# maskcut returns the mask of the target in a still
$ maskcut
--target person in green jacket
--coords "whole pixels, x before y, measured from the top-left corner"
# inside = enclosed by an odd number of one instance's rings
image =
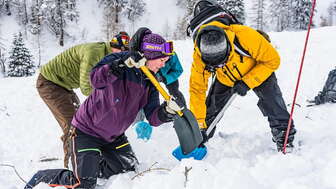
[[[64,167],[68,168],[69,159],[71,154],[70,138],[71,132],[71,121],[80,104],[79,98],[78,97],[73,90],[74,89],[80,88],[82,94],[86,96],[90,95],[92,88],[89,79],[89,74],[92,68],[104,57],[109,54],[128,50],[129,36],[126,32],[120,32],[109,42],[105,42],[87,43],[74,46],[66,50],[41,67],[40,69],[40,73],[37,80],[36,87],[42,100],[44,101],[56,119],[63,132],[61,139],[63,143],[64,157]]]

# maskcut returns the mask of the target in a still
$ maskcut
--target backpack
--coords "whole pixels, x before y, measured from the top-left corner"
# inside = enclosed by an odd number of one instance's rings
[[[191,36],[192,35],[194,42],[195,40],[197,35],[197,31],[200,27],[202,25],[209,23],[213,21],[218,21],[226,25],[237,24],[243,25],[242,24],[242,23],[238,21],[238,20],[230,11],[225,9],[218,4],[213,3],[207,0],[202,0],[198,2],[197,2],[194,8],[193,15],[193,17],[187,27],[187,36]],[[234,42],[235,51],[241,56],[251,57],[250,53],[242,47],[240,43],[237,38],[236,39],[235,37]],[[259,33],[269,42],[271,42],[269,37],[267,33],[261,30],[255,30]]]
[[[315,100],[308,100],[308,102],[313,103],[317,104],[315,105],[323,104],[328,102],[332,103],[336,103],[336,69],[333,70],[328,73],[328,77],[326,81],[322,91],[320,91],[318,95],[313,99]]]

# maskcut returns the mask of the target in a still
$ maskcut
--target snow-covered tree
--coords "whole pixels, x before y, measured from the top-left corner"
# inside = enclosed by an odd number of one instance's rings
[[[289,5],[289,0],[270,0],[268,16],[270,18],[269,22],[270,21],[271,28],[279,32],[285,30],[289,28],[291,16],[291,11]]]
[[[162,36],[166,39],[171,39],[171,30],[168,19],[167,19],[163,27],[163,29]]]
[[[12,77],[24,77],[33,75],[35,72],[36,68],[32,59],[32,56],[28,49],[25,46],[21,32],[19,34],[14,36],[13,44],[12,48],[10,52],[10,56],[8,62],[8,69],[7,76]]]
[[[175,28],[175,30],[173,34],[173,39],[176,40],[182,40],[186,38],[187,37],[186,33],[186,29],[188,25],[188,22],[186,17],[179,17],[177,20],[177,24]]]
[[[19,23],[24,29],[24,35],[27,36],[27,30],[28,24],[29,18],[28,20],[27,4],[27,0],[16,0],[12,2],[15,4],[15,5],[17,13],[17,19]]]
[[[28,26],[29,30],[32,34],[36,35],[40,34],[41,30],[42,22],[44,17],[41,6],[43,5],[43,0],[33,0],[30,9],[31,9],[31,13]]]
[[[106,40],[110,40],[115,34],[124,29],[123,22],[122,24],[120,16],[121,17],[123,10],[125,10],[126,4],[127,6],[127,1],[125,0],[98,0],[100,4],[100,6],[103,6],[103,22],[102,27],[104,34],[105,32]]]
[[[335,1],[331,3],[330,3],[327,9],[327,15],[328,13],[327,19],[328,17],[327,22],[328,20],[328,25],[331,26],[334,24],[334,18],[336,14],[336,1]]]
[[[197,0],[186,0],[188,1],[181,0],[177,0],[176,3],[176,5],[185,10],[185,13],[183,17],[178,18],[177,23],[177,27],[176,25],[175,30],[173,33],[173,38],[176,39],[185,39],[186,37],[186,31],[191,19],[193,18],[193,11],[195,4],[199,1]]]
[[[140,17],[144,14],[145,10],[146,3],[142,0],[129,0],[125,6],[125,10],[123,12],[126,16],[128,20],[132,23],[132,33],[135,29],[134,28],[135,23],[138,19]]]
[[[312,6],[312,4],[311,0],[292,0],[291,8],[292,12],[291,16],[292,20],[291,25],[290,24],[291,29],[299,30],[303,30],[307,29],[309,24],[310,18],[310,14]]]
[[[2,14],[9,16],[12,14],[11,11],[12,5],[11,0],[0,0],[0,18]]]
[[[76,5],[75,0],[43,0],[40,6],[42,12],[39,14],[42,14],[42,22],[46,24],[51,31],[59,38],[59,45],[62,46],[64,45],[64,37],[66,33],[65,29],[69,21],[70,22],[77,22],[78,17],[78,13],[76,10]]]
[[[253,11],[252,25],[253,27],[260,30],[264,30],[265,24],[266,26],[266,21],[264,19],[265,1],[266,0],[254,0],[253,2],[252,11]]]
[[[225,9],[231,12],[238,20],[240,22],[244,24],[245,22],[245,5],[243,0],[217,0],[218,4],[222,6]]]
[[[329,24],[327,18],[323,16],[320,16],[320,22],[319,26],[322,27],[329,26]]]

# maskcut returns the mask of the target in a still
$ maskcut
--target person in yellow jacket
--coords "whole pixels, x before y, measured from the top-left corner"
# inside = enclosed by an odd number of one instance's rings
[[[278,150],[281,150],[284,142],[289,116],[285,103],[274,72],[279,66],[280,62],[280,58],[277,52],[271,44],[259,33],[255,30],[247,26],[236,24],[226,25],[218,21],[212,21],[200,26],[194,35],[194,47],[193,62],[191,70],[190,83],[190,108],[197,119],[204,138],[204,143],[213,136],[215,129],[207,136],[206,131],[215,118],[234,93],[244,97],[251,88],[259,98],[258,107],[268,119],[274,141],[277,145]],[[292,124],[289,136],[287,146],[293,147],[292,144],[296,130]],[[238,52],[241,49],[236,47],[233,40],[238,40],[241,48],[248,52],[249,56],[245,56]],[[214,81],[207,95],[208,81],[212,74],[214,77]]]

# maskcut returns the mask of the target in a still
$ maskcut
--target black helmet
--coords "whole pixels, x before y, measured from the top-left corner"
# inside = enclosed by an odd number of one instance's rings
[[[206,0],[202,0],[198,2],[195,5],[193,13],[193,16],[195,16],[199,15],[199,13],[206,9],[210,8],[208,7],[212,7],[215,5],[211,2]]]
[[[206,27],[201,29],[201,30],[198,34],[196,39],[197,45],[201,53],[201,56],[204,63],[208,66],[215,68],[224,66],[227,60],[231,50],[231,47],[226,34],[223,29],[220,28],[215,26],[208,26]]]
[[[129,44],[130,38],[127,32],[123,31],[119,32],[118,34],[114,36],[110,42],[111,47],[119,49],[123,51],[128,50],[129,48]]]

